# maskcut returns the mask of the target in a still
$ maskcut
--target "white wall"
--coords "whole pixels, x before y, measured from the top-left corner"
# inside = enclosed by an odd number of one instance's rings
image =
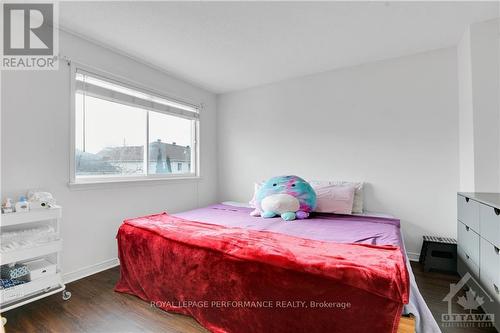
[[[458,54],[459,99],[460,116],[459,121],[459,130],[460,174],[461,182],[460,191],[493,192],[500,192],[500,73],[500,19],[470,24],[459,43]]]
[[[2,73],[2,139],[2,197],[8,196],[17,197],[29,189],[36,188],[52,192],[60,204],[64,207],[62,233],[64,240],[63,259],[63,269],[67,279],[72,279],[93,271],[116,263],[116,246],[115,235],[123,218],[159,212],[165,209],[174,212],[212,203],[216,201],[216,100],[214,95],[130,59],[88,42],[62,32],[60,38],[60,51],[62,55],[105,71],[134,80],[143,85],[162,92],[166,95],[197,103],[204,103],[205,107],[201,116],[201,163],[202,181],[167,181],[144,184],[108,186],[85,189],[72,189],[68,187],[70,154],[69,140],[70,130],[70,80],[69,67],[61,63],[58,71],[6,71]]]
[[[456,236],[456,193],[458,186],[458,97],[456,48],[449,48],[421,54],[313,75],[234,93],[218,96],[219,199],[246,201],[250,199],[253,189],[252,182],[279,174],[296,174],[306,178],[358,180],[366,181],[366,206],[367,210],[387,212],[401,218],[408,251],[416,255],[420,250],[422,234]]]
[[[498,78],[500,57],[498,45],[499,31],[498,27],[500,20],[493,20],[471,25],[471,56],[472,78],[472,89],[474,116],[475,182],[475,191],[480,192],[500,192],[500,173],[499,158],[500,152],[499,139],[499,111]]]
[[[459,190],[465,192],[475,192],[475,167],[474,144],[474,121],[472,89],[472,76],[470,44],[470,30],[468,26],[465,32],[457,47],[458,69],[459,101],[459,173],[460,183]]]

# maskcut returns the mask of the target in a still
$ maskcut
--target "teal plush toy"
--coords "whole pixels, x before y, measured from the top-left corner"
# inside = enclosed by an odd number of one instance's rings
[[[260,216],[264,218],[271,218],[279,215],[283,220],[288,221],[307,218],[316,206],[316,194],[312,187],[303,179],[299,177],[291,175],[292,176],[284,176],[274,177],[264,182],[257,192],[256,197],[256,209],[250,214],[253,216]]]

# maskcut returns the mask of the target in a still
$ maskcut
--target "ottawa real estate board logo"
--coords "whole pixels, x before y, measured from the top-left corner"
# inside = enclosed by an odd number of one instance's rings
[[[57,56],[58,52],[58,10],[56,2],[35,2],[31,3],[23,2],[3,2],[1,8],[2,26],[2,43],[0,43],[2,48],[0,68],[3,70],[54,70],[58,68]]]
[[[447,313],[443,313],[441,317],[441,326],[446,327],[459,327],[468,328],[477,327],[481,328],[488,327],[493,327],[496,319],[494,313],[489,313],[488,309],[493,309],[499,305],[482,287],[468,271],[457,283],[450,284],[450,291],[442,301],[448,302],[448,309]],[[458,312],[456,306],[454,312],[454,303],[458,304],[463,310]],[[484,311],[479,310],[481,306]]]

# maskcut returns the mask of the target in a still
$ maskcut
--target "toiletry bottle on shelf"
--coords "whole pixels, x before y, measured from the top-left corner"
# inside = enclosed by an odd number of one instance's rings
[[[3,203],[2,206],[2,213],[10,213],[14,212],[14,207],[13,202],[11,198],[6,198]]]
[[[19,200],[15,205],[15,208],[16,212],[25,212],[29,211],[29,203],[26,198],[25,196],[21,196]]]

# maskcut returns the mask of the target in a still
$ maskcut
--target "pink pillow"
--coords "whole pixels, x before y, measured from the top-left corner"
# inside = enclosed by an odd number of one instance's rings
[[[331,213],[344,214],[352,214],[353,204],[354,198],[355,188],[356,187],[352,186],[326,185],[314,186],[317,197],[317,204],[315,212]]]
[[[309,182],[314,189],[318,187],[327,185],[346,186],[353,186],[355,189],[352,213],[363,213],[363,189],[364,185],[363,182],[358,182],[340,181],[334,180],[326,181],[310,180]]]

